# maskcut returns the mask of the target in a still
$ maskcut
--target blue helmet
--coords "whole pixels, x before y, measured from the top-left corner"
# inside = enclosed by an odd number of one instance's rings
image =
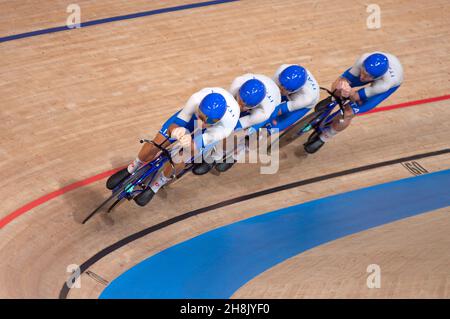
[[[215,93],[210,93],[204,97],[199,106],[199,111],[205,118],[206,123],[211,125],[219,121],[224,115],[226,111],[227,105],[225,98],[221,94]]]
[[[254,107],[262,102],[266,95],[266,89],[263,83],[259,80],[255,79],[252,79],[245,82],[241,87],[239,91],[239,95],[244,104],[249,107]]]
[[[298,65],[292,65],[283,70],[279,76],[279,81],[282,87],[284,87],[287,91],[292,92],[296,91],[302,87],[306,82],[307,78],[307,74],[306,69]]]
[[[389,62],[387,57],[383,54],[377,53],[375,53],[370,55],[363,61],[364,68],[369,75],[374,78],[378,78],[384,75],[388,70],[389,66]]]

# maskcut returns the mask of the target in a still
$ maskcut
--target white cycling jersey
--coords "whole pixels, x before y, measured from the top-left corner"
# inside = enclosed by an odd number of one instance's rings
[[[185,122],[189,122],[194,114],[198,111],[199,105],[206,96],[211,93],[217,93],[222,95],[225,99],[227,103],[227,108],[224,116],[216,123],[208,127],[203,133],[203,143],[205,146],[219,141],[228,137],[234,130],[238,122],[240,114],[240,108],[237,102],[229,92],[222,88],[205,88],[193,94],[189,99],[183,108],[178,114],[177,117]]]
[[[367,87],[362,90],[361,94],[367,98],[386,92],[390,89],[397,86],[401,85],[403,81],[403,69],[401,64],[397,57],[391,54],[382,52],[370,52],[372,53],[367,53],[358,58],[354,65],[349,69],[349,73],[355,77],[359,77],[360,76],[364,61],[368,56],[375,53],[379,53],[384,55],[388,58],[389,64],[389,68],[387,72],[381,77],[376,79]]]
[[[277,85],[273,80],[268,77],[264,75],[258,74],[246,74],[236,78],[232,83],[230,90],[230,92],[236,99],[239,93],[239,90],[243,84],[249,80],[254,79],[261,81],[264,85],[266,89],[266,95],[261,103],[255,107],[249,110],[249,115],[246,115],[240,118],[239,121],[243,129],[256,125],[263,122],[267,120],[275,109],[281,102],[281,96],[280,91]]]
[[[319,84],[309,70],[305,68],[307,75],[307,79],[304,85],[300,89],[295,92],[288,94],[287,99],[288,97],[287,107],[290,112],[303,108],[312,108],[319,102],[320,96],[320,91]],[[274,76],[274,80],[280,87],[279,77],[282,72],[287,68],[294,65],[290,64],[284,64],[279,67]]]

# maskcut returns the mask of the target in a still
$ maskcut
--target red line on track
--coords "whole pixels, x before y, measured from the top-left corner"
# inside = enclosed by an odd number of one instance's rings
[[[33,201],[26,204],[0,220],[0,229],[2,228],[20,216],[33,209],[53,199],[73,190],[93,183],[110,176],[124,167],[121,167],[98,174],[81,181],[76,182],[60,189],[45,195]],[[371,111],[359,115],[373,114],[374,113],[393,110],[418,105],[431,103],[450,99],[450,94],[442,96],[413,101],[377,108]]]
[[[31,202],[30,202],[11,213],[4,218],[0,220],[0,229],[15,219],[34,208],[43,204],[72,190],[91,184],[104,178],[108,177],[124,167],[121,168],[113,169],[88,178],[84,180],[73,183],[60,189],[45,195]]]
[[[426,104],[441,101],[450,99],[450,95],[445,95],[443,96],[436,97],[425,99],[412,101],[383,107],[376,108],[368,112],[361,114],[360,115],[360,116],[379,112],[388,111],[396,109],[409,107],[422,104]]]

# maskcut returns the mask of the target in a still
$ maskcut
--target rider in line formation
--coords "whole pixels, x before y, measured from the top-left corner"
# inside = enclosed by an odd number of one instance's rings
[[[241,110],[239,121],[234,131],[245,130],[268,120],[275,109],[281,102],[280,90],[274,81],[265,75],[257,74],[246,74],[236,78],[232,83],[229,91],[239,104]],[[220,172],[224,172],[230,168],[235,162],[231,162],[224,161],[224,153],[222,149],[215,148],[210,157],[214,160],[211,162],[205,160],[202,164],[194,166],[193,173],[197,175],[202,175],[208,173],[213,167]]]
[[[278,106],[277,110],[271,118],[271,128],[278,128],[281,132],[301,118],[313,108],[319,101],[320,95],[320,90],[319,85],[311,72],[307,69],[299,65],[281,65],[273,77],[281,91],[283,103]]]
[[[398,89],[403,81],[403,69],[401,64],[397,57],[389,53],[377,52],[373,52],[364,54],[332,84],[332,90],[339,96],[343,98],[348,98],[352,101],[345,107],[343,116],[338,116],[332,121],[331,125],[325,128],[321,133],[315,132],[311,135],[304,147],[306,152],[311,153],[317,152],[324,144],[335,136],[339,132],[344,130],[349,126],[354,115],[364,113],[373,109]]]
[[[309,70],[299,65],[283,64],[277,70],[271,83],[273,93],[277,91],[273,84],[277,86],[278,90],[281,95],[281,102],[276,104],[271,116],[266,120],[262,121],[262,118],[253,121],[251,125],[241,118],[240,122],[243,128],[249,128],[255,132],[260,128],[264,128],[271,130],[271,134],[277,131],[281,132],[299,120],[306,114],[319,102],[320,94],[319,85]],[[223,172],[229,169],[237,160],[232,161],[228,161],[216,164],[216,170]],[[232,93],[237,90],[233,89],[237,86],[238,78],[233,84],[231,89]]]
[[[276,72],[273,80],[261,74],[246,74],[235,79],[229,91],[219,88],[206,88],[194,94],[182,109],[169,118],[152,141],[166,147],[178,139],[183,148],[191,147],[198,153],[231,135],[235,131],[250,129],[256,130],[263,127],[282,131],[299,120],[318,103],[320,94],[318,83],[308,70],[298,65],[282,65]],[[398,59],[391,54],[379,52],[363,54],[353,66],[343,73],[332,85],[332,90],[340,97],[349,99],[353,102],[346,106],[344,114],[335,117],[330,125],[321,132],[314,132],[304,146],[306,152],[314,153],[339,132],[348,127],[355,113],[364,113],[374,108],[398,89],[403,80],[403,69]],[[137,158],[126,168],[112,175],[107,182],[107,189],[113,189],[147,162],[152,161],[160,151],[154,144],[145,143]],[[145,206],[159,189],[170,181],[173,175],[171,165],[166,165],[155,178],[150,187],[135,198],[136,203],[141,206]],[[211,154],[213,161],[194,165],[193,174],[204,175],[213,168],[221,172],[228,170],[234,163],[222,162],[223,152],[215,148]],[[202,121],[203,133],[193,140],[191,136],[197,120]],[[178,173],[186,166],[183,162],[174,167]]]
[[[178,139],[183,148],[189,148],[195,152],[200,152],[204,147],[222,140],[226,138],[232,133],[238,122],[240,111],[239,105],[231,94],[223,88],[205,88],[192,95],[183,108],[167,120],[162,127],[153,140],[154,143],[167,147]],[[112,190],[146,163],[152,161],[160,150],[153,144],[149,143],[145,143],[135,160],[127,167],[111,176],[107,181],[107,188]],[[174,173],[171,165],[167,164],[154,179],[149,188],[135,197],[135,202],[141,206],[145,206],[153,197],[156,192],[169,181],[171,180]],[[202,134],[199,134],[197,139],[193,140],[191,135],[196,127],[197,120],[201,121],[203,130]],[[186,164],[182,162],[175,165],[176,172],[180,172]]]

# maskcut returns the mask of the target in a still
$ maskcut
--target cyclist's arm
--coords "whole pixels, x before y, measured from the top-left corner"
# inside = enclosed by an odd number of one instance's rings
[[[360,86],[360,82],[359,78],[364,60],[366,59],[369,54],[365,53],[367,54],[364,54],[356,60],[354,64],[348,69],[339,77],[335,81],[332,85],[332,91],[334,91],[344,84],[344,83],[349,85],[352,86]],[[336,92],[339,96],[340,96],[340,92]]]
[[[286,107],[284,107],[282,103],[282,105],[280,110],[282,114],[283,113],[291,112],[305,107],[309,107],[319,98],[317,93],[313,91],[314,90],[309,87],[304,87],[306,88],[302,91],[294,95],[296,96],[290,101],[286,102]]]
[[[169,136],[173,130],[177,127],[181,127],[179,126],[185,127],[189,122],[194,114],[198,106],[201,102],[204,97],[206,96],[207,92],[203,92],[203,90],[197,92],[191,96],[182,109],[178,114],[175,119],[173,123],[169,126]]]
[[[260,123],[267,120],[270,117],[271,113],[269,113],[265,112],[263,108],[258,108],[253,110],[252,110],[251,114],[245,116],[239,119],[240,124],[242,127],[242,129],[245,129],[249,127]]]
[[[357,95],[360,101],[364,102],[371,97],[385,92],[389,90],[393,85],[387,81],[381,80],[377,81],[375,81],[372,85],[364,88],[362,88],[357,91]]]
[[[350,85],[353,81],[359,77],[361,71],[361,67],[362,63],[361,58],[358,58],[353,65],[353,66],[348,69],[334,81],[331,87],[332,92],[333,90],[334,92],[339,85],[339,84],[343,82],[347,82]]]
[[[196,142],[197,148],[207,147],[212,144],[214,144],[230,136],[236,127],[239,117],[239,107],[235,101],[234,103],[229,106],[228,110],[221,120],[216,124],[205,129],[202,135],[202,139],[198,138]]]
[[[204,145],[207,145],[215,143],[226,138],[232,133],[233,129],[228,128],[221,125],[217,125],[209,128],[203,133],[203,141]]]

